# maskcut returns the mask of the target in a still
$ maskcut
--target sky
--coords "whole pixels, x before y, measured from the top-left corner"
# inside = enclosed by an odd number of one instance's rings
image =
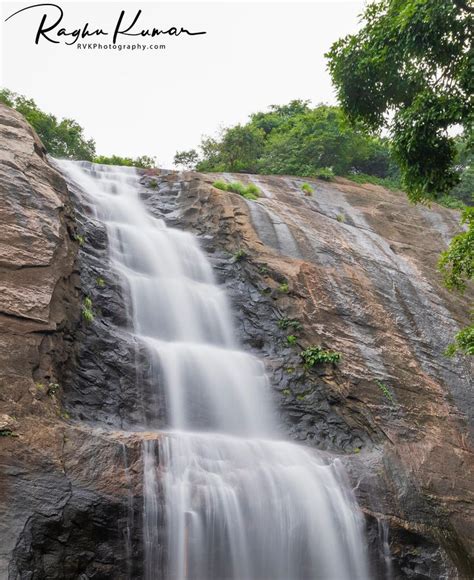
[[[32,0],[28,2],[2,2],[0,85],[35,99],[40,108],[57,116],[73,118],[84,127],[86,135],[95,139],[97,152],[104,155],[136,156],[145,154],[155,156],[160,167],[171,167],[175,151],[197,147],[203,135],[216,135],[221,128],[245,121],[250,113],[264,110],[271,104],[284,104],[293,99],[309,99],[314,105],[320,102],[337,103],[323,55],[335,40],[359,28],[359,16],[365,6],[363,1],[250,2],[221,0],[213,2],[73,2],[50,0],[63,9],[63,19],[46,35],[61,42],[55,44],[42,37],[36,46],[34,39],[43,14],[47,14],[45,28],[59,18],[59,9],[52,6],[28,9],[5,22],[6,17],[21,9],[41,2]],[[143,11],[132,32],[155,27],[164,30],[174,26],[194,32],[206,31],[205,35],[160,36],[155,38],[121,36],[119,44],[141,44],[146,50],[78,49],[76,44],[67,47],[63,41],[74,41],[74,36],[56,36],[60,27],[69,32],[82,29],[87,21],[91,30],[102,28],[109,36],[87,38],[87,42],[111,44],[112,34],[121,11],[125,10],[123,28],[130,24],[139,8]],[[167,49],[148,49],[151,44],[165,44]]]

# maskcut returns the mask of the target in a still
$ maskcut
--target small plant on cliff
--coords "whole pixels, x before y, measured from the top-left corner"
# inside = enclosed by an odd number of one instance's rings
[[[396,403],[390,391],[387,386],[383,381],[376,379],[376,383],[379,388],[387,399],[391,401],[392,403]]]
[[[339,214],[336,216],[336,220],[341,223],[344,223],[345,221],[345,215],[343,214]]]
[[[278,288],[279,292],[284,293],[288,293],[289,291],[289,286],[287,282],[283,282],[285,283],[281,283]]]
[[[236,262],[244,260],[247,256],[247,253],[242,249],[238,249],[233,255],[233,257]]]
[[[77,234],[74,237],[74,239],[78,242],[81,247],[84,246],[85,242],[85,239],[83,235]]]
[[[313,346],[309,347],[300,353],[300,355],[304,362],[305,367],[311,368],[319,364],[330,363],[335,364],[339,363],[342,357],[340,353],[332,351],[325,350],[318,346]]]
[[[216,188],[225,191],[227,191],[228,184],[225,181],[221,180],[215,180],[212,185]]]
[[[288,335],[287,338],[287,343],[292,346],[296,344],[297,340],[297,339],[296,335]]]
[[[85,297],[83,301],[82,308],[82,316],[84,320],[88,323],[90,323],[94,320],[95,316],[94,315],[92,301],[89,297]]]
[[[96,278],[96,285],[100,288],[104,288],[106,285],[104,278],[100,277]]]
[[[158,186],[158,181],[155,179],[151,179],[148,184],[149,187],[153,189],[156,189]]]
[[[285,317],[279,320],[277,324],[280,329],[285,330],[291,327],[294,331],[298,331],[302,329],[302,326],[300,322],[294,319],[290,319]]]
[[[301,189],[305,196],[312,196],[313,192],[314,194],[314,190],[313,188],[310,184],[305,182],[301,185]]]

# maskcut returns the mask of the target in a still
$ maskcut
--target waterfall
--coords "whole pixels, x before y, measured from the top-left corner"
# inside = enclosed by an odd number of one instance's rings
[[[363,522],[340,461],[302,446],[281,440],[271,402],[271,392],[261,360],[241,350],[236,339],[227,297],[214,278],[212,268],[194,235],[167,227],[164,221],[151,215],[140,198],[138,176],[133,169],[60,161],[59,168],[85,192],[108,233],[110,260],[129,296],[135,335],[148,349],[156,389],[165,389],[169,429],[144,438],[144,498],[143,529],[146,579],[195,580],[352,580],[369,578],[363,534]],[[165,526],[165,542],[161,531]]]

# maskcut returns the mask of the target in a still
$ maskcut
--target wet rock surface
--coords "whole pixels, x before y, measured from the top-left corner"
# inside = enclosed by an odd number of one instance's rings
[[[339,456],[347,467],[366,515],[375,578],[472,578],[472,457],[468,433],[472,369],[461,359],[447,360],[442,353],[458,327],[467,321],[467,301],[443,290],[435,266],[438,255],[457,228],[456,212],[409,206],[402,194],[340,180],[334,183],[313,181],[314,196],[303,196],[300,179],[282,177],[206,175],[162,171],[141,176],[142,195],[150,211],[171,226],[194,232],[211,259],[217,277],[230,294],[241,343],[265,362],[285,436]],[[19,115],[0,106],[0,180],[6,203],[2,203],[2,324],[0,424],[0,578],[141,578],[142,442],[160,435],[133,431],[145,420],[152,428],[166,427],[166,404],[161,393],[151,388],[149,358],[130,330],[131,313],[127,297],[108,261],[107,236],[82,193],[66,182],[46,158],[41,144]],[[211,187],[215,177],[256,183],[264,195],[254,202]],[[312,344],[341,353],[343,362],[306,369],[299,353]],[[93,320],[84,319],[84,300],[90,299]]]
[[[302,180],[281,177],[181,174],[162,174],[153,191],[143,192],[149,208],[172,226],[195,232],[208,253],[218,277],[231,296],[240,338],[245,347],[264,359],[287,435],[294,439],[342,455],[356,483],[359,498],[366,511],[377,574],[403,578],[466,578],[472,576],[472,449],[470,445],[472,398],[472,363],[464,358],[447,359],[443,353],[459,326],[467,323],[468,300],[450,294],[442,287],[436,268],[437,257],[457,228],[458,213],[438,207],[430,209],[410,206],[401,192],[389,192],[375,186],[357,186],[343,179],[333,183],[313,181],[314,195],[309,198],[300,190]],[[342,353],[341,365],[324,364],[308,371],[302,363],[300,352],[311,344]],[[257,201],[246,201],[237,195],[211,187],[215,178],[256,183],[264,195]],[[383,553],[384,533],[394,561],[387,569]],[[289,345],[289,335],[296,336],[296,343]],[[298,324],[282,328],[290,321]],[[178,190],[178,203],[172,204]]]

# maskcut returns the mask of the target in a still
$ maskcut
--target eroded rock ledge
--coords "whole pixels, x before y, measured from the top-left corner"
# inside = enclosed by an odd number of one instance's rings
[[[239,181],[254,181],[265,195],[255,203],[211,187],[215,177],[189,173],[166,172],[142,176],[143,196],[150,210],[173,226],[196,232],[232,299],[240,338],[245,347],[264,359],[288,436],[340,456],[347,463],[367,518],[377,576],[382,577],[384,565],[381,541],[389,531],[393,578],[472,578],[472,449],[469,444],[467,411],[473,407],[468,383],[473,369],[460,359],[451,361],[441,354],[457,326],[467,322],[467,300],[448,294],[440,285],[435,268],[437,256],[457,227],[457,213],[440,208],[428,209],[408,205],[403,195],[372,186],[357,186],[341,179],[334,183],[314,182],[314,196],[303,196],[298,178],[238,176]],[[143,355],[130,333],[125,297],[107,261],[107,237],[80,193],[69,187],[45,156],[41,143],[19,115],[0,105],[0,178],[3,197],[1,243],[2,302],[0,428],[12,436],[0,436],[0,578],[141,578],[141,445],[144,438],[158,435],[133,432],[144,416],[156,429],[165,425],[164,401],[149,393]],[[299,352],[312,343],[343,353],[343,364],[304,371]],[[80,319],[83,297],[90,296],[97,316],[91,324]],[[281,318],[299,321],[299,331],[278,328]],[[289,333],[297,335],[297,345],[287,343]],[[134,367],[145,369],[138,378]]]

